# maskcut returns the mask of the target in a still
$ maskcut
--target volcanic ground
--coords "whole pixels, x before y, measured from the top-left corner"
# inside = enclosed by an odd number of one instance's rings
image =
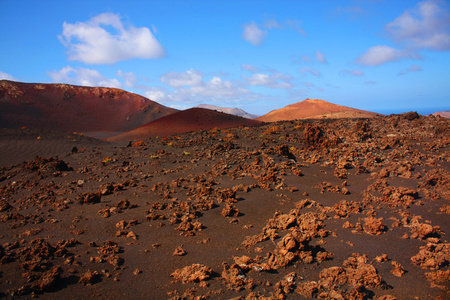
[[[17,129],[2,130],[0,138],[0,298],[78,299],[435,299],[450,299],[450,251],[449,235],[450,193],[450,120],[411,113],[369,119],[309,120],[266,123],[252,127],[206,130],[129,142],[106,142],[71,133]]]

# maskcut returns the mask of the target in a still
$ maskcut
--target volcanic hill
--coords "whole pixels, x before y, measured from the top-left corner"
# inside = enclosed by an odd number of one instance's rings
[[[121,132],[128,131],[147,123],[176,112],[177,110],[163,106],[142,96],[119,89],[113,88],[76,86],[65,84],[49,84],[25,83],[1,80],[0,85],[0,127],[9,128],[15,128],[26,127],[36,129],[55,129],[67,131],[117,131]]]
[[[274,110],[263,116],[256,118],[256,120],[267,122],[272,122],[288,120],[305,119],[311,119],[334,118],[338,119],[343,118],[372,118],[376,116],[380,116],[379,114],[371,112],[334,104],[320,99],[305,99],[307,100],[292,104],[280,109]]]
[[[259,125],[261,122],[240,117],[212,110],[201,108],[192,108],[187,110],[181,111],[159,119],[139,127],[126,133],[114,137],[109,140],[129,140],[142,139],[159,136],[160,137],[166,136],[198,130],[209,130],[215,128],[221,129],[242,126],[252,126]]]

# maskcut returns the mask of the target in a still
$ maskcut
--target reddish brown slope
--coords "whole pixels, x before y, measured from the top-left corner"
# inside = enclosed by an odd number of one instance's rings
[[[320,118],[361,118],[374,117],[380,115],[375,113],[356,109],[331,103],[323,100],[315,99],[306,99],[306,100],[293,104],[287,106],[278,110],[274,110],[262,116],[255,119],[266,122],[272,122],[286,120],[304,119],[311,118],[315,119]]]
[[[129,140],[142,139],[159,136],[160,137],[192,131],[199,130],[207,130],[215,128],[221,128],[219,129],[243,126],[254,126],[260,124],[261,122],[207,109],[197,108],[192,108],[187,110],[178,112],[154,121],[128,132],[118,136],[111,138],[111,140]]]
[[[139,95],[115,88],[93,87],[76,86],[64,84],[47,84],[25,83],[1,80],[0,85],[0,127],[15,128],[24,126],[37,129],[56,129],[68,131],[127,131],[177,111],[159,104]]]

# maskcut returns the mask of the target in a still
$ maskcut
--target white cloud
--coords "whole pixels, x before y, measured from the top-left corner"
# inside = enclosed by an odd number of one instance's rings
[[[74,68],[67,66],[58,71],[52,71],[47,74],[52,78],[53,82],[58,83],[65,83],[84,86],[96,86],[109,87],[122,88],[121,83],[116,79],[109,79],[105,77],[96,70],[92,69],[78,68]]]
[[[3,72],[0,71],[0,80],[3,80],[18,81],[16,78],[11,75],[7,73]]]
[[[400,50],[383,45],[380,45],[369,48],[363,55],[361,55],[356,61],[359,65],[376,66],[406,58],[410,58],[412,56],[408,52],[404,50]]]
[[[278,21],[274,19],[271,19],[269,20],[264,23],[264,27],[268,29],[278,28],[282,28],[282,27],[278,22]]]
[[[285,21],[285,22],[288,28],[292,29],[305,36],[306,36],[306,33],[300,25],[301,23],[301,21],[297,20],[289,20],[291,19]]]
[[[248,85],[255,86],[265,86],[271,88],[283,88],[287,89],[292,88],[291,80],[293,79],[291,76],[276,72],[272,72],[272,74],[255,73],[250,77],[244,77]]]
[[[135,74],[131,72],[123,72],[120,70],[118,70],[116,74],[118,76],[122,77],[125,81],[124,85],[128,87],[134,87],[136,82],[137,82],[137,78]]]
[[[74,24],[63,22],[63,33],[57,37],[64,46],[68,48],[68,59],[80,61],[87,64],[112,64],[120,61],[138,58],[145,59],[156,58],[160,58],[166,55],[165,50],[148,28],[144,27],[137,28],[130,24],[125,26],[122,22],[118,14],[108,13],[103,13],[85,22],[78,22]],[[115,30],[110,31],[106,30],[112,28]]]
[[[259,68],[253,65],[249,64],[242,64],[241,67],[241,69],[246,70],[250,72],[255,72],[260,70]]]
[[[339,74],[344,76],[348,75],[355,76],[363,76],[364,74],[364,72],[360,70],[351,70],[345,69],[341,71],[340,70]]]
[[[167,92],[165,89],[158,87],[151,87],[146,89],[148,90],[144,93],[145,97],[156,102],[161,103],[165,102],[167,99],[167,95],[166,97]]]
[[[365,81],[364,83],[368,85],[375,85],[376,83],[376,81]]]
[[[258,23],[253,22],[245,24],[244,26],[243,39],[256,46],[260,46],[268,34],[268,32],[259,28],[261,27],[268,30],[279,29],[289,29],[294,30],[303,35],[306,36],[305,31],[300,27],[301,22],[298,20],[287,20],[280,24],[277,20],[273,19],[269,19],[261,25],[256,24]]]
[[[316,58],[319,62],[324,63],[325,63],[326,65],[327,61],[324,54],[317,50],[315,54]]]
[[[169,85],[173,87],[192,86],[200,85],[203,83],[202,74],[201,72],[192,69],[186,71],[182,73],[175,72],[171,72],[164,74],[161,78],[161,82],[162,82]]]
[[[398,73],[398,75],[405,75],[410,72],[416,72],[424,70],[418,65],[412,64],[410,67],[403,70]]]
[[[316,69],[311,69],[310,67],[306,66],[298,70],[301,72],[303,76],[306,76],[308,73],[314,76],[319,77],[321,76],[321,73]]]
[[[414,9],[408,10],[398,17],[392,22],[385,26],[386,31],[395,41],[403,43],[418,49],[446,50],[450,50],[450,14],[442,7],[438,5],[438,1],[429,0],[429,1],[420,2]]]
[[[245,40],[253,45],[257,46],[261,45],[263,41],[267,35],[267,31],[264,31],[260,29],[256,23],[252,22],[253,23],[245,24],[244,27],[243,38]]]

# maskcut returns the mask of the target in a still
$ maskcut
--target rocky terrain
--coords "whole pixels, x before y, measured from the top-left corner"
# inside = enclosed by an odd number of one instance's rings
[[[28,129],[1,130],[0,150],[0,298],[76,299],[81,298],[119,299],[450,299],[450,245],[449,241],[450,187],[450,120],[408,113],[367,119],[305,120],[279,122],[223,129],[215,128],[130,141],[108,142],[88,138],[80,135]]]
[[[292,104],[280,109],[274,110],[260,117],[256,118],[256,120],[267,122],[271,122],[291,120],[302,119],[323,119],[327,118],[331,119],[352,118],[371,118],[382,115],[379,114],[344,106],[338,105],[319,99],[306,99],[306,100]]]
[[[45,84],[16,82],[5,80],[0,80],[0,128],[17,128],[26,127],[36,129],[58,129],[64,131],[78,132],[101,131],[125,132],[177,111],[159,104],[139,95],[113,88],[76,86],[65,84]]]

